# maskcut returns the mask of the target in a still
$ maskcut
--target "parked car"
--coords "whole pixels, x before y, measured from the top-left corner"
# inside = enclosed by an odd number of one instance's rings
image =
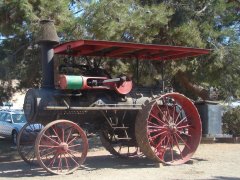
[[[12,138],[11,139],[14,145],[15,144],[17,143],[17,136],[22,127],[27,123],[25,122],[27,122],[24,114],[23,111],[19,110],[1,110],[0,113],[0,136],[8,138]]]
[[[11,102],[4,102],[0,101],[0,110],[9,109],[13,106],[13,103]]]

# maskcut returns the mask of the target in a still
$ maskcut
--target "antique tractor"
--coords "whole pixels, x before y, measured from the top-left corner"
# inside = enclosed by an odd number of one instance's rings
[[[130,157],[142,154],[151,159],[165,164],[176,165],[187,162],[192,156],[198,147],[201,137],[201,121],[197,110],[192,101],[181,94],[172,92],[166,93],[159,88],[144,88],[138,86],[138,62],[142,60],[151,60],[166,61],[181,58],[208,54],[210,50],[149,44],[141,44],[90,40],[78,40],[60,44],[53,22],[44,19],[41,23],[41,31],[38,42],[42,51],[42,85],[40,89],[29,89],[25,97],[24,110],[28,122],[20,132],[18,138],[18,150],[23,160],[30,164],[38,163],[46,170],[54,174],[67,174],[72,172],[82,165],[86,159],[88,148],[88,143],[86,132],[98,132],[103,146],[112,154],[121,157]],[[100,66],[99,59],[124,59],[136,62],[136,70],[134,75],[137,82],[132,83],[132,76],[123,74],[113,78],[107,70]]]

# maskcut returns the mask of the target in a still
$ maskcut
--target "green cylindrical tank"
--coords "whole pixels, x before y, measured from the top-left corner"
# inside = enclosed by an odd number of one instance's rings
[[[82,76],[68,75],[61,75],[60,77],[60,81],[59,81],[61,89],[65,89],[76,90],[81,89],[83,86],[83,78]]]

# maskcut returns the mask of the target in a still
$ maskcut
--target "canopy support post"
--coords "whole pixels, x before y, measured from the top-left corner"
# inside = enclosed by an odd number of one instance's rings
[[[164,94],[165,88],[165,82],[164,77],[165,79],[165,73],[164,69],[165,65],[165,61],[162,61],[161,71],[162,81],[162,91]]]
[[[136,69],[137,73],[136,71],[137,81],[137,88],[139,85],[139,60],[140,59],[136,58]]]

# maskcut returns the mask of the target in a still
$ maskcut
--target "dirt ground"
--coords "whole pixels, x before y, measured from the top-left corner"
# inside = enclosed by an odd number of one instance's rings
[[[52,175],[37,167],[31,167],[21,160],[16,153],[16,148],[10,146],[7,150],[6,148],[8,143],[2,141],[1,139],[0,144],[0,180],[11,179],[26,180],[24,179],[43,180],[47,179],[56,180],[68,180],[79,179],[84,180],[107,179],[116,180],[121,179],[144,180],[149,179],[153,180],[166,179],[225,179],[231,180],[240,179],[240,144],[201,144],[190,162],[186,164],[178,166],[164,166],[161,164],[155,163],[145,158],[139,158],[123,159],[117,158],[111,155],[101,147],[93,148],[88,154],[87,160],[82,168],[69,175]]]

